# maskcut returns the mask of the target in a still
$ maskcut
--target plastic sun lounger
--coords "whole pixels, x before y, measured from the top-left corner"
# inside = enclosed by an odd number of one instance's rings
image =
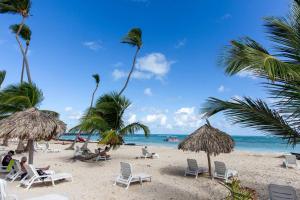
[[[61,151],[58,149],[54,149],[50,148],[50,146],[48,142],[45,144],[46,146],[45,152],[50,153],[57,153]]]
[[[24,172],[21,170],[21,166],[19,161],[18,160],[14,160],[14,162],[13,169],[7,174],[5,178],[6,180],[10,180],[10,182],[14,182],[18,177],[19,179]]]
[[[285,160],[283,161],[283,165],[288,169],[289,167],[293,167],[294,168],[299,169],[299,167],[297,163],[297,160],[295,155],[285,155]]]
[[[136,174],[132,174],[132,168],[131,164],[123,162],[120,163],[121,167],[121,173],[116,179],[114,185],[115,185],[118,183],[122,184],[126,186],[126,189],[128,189],[131,183],[136,182],[140,182],[141,185],[143,181],[150,181],[151,183],[152,176],[142,173]]]
[[[186,174],[195,175],[195,178],[198,178],[198,174],[204,173],[208,172],[207,168],[202,167],[198,167],[197,161],[194,159],[187,159],[187,161],[188,167],[186,168],[184,176],[188,175]]]
[[[227,182],[229,178],[236,176],[238,176],[238,172],[234,170],[228,169],[227,168],[224,162],[216,161],[213,163],[215,164],[215,168],[214,177],[216,178],[225,180],[225,182]]]
[[[270,200],[298,200],[297,195],[296,197],[296,192],[294,188],[290,186],[277,185],[275,184],[270,184],[268,187],[269,192]]]
[[[26,165],[25,167],[27,172],[27,176],[26,176],[20,181],[20,185],[18,186],[25,186],[27,190],[28,189],[34,184],[38,183],[42,183],[51,182],[54,187],[56,181],[70,179],[68,180],[72,181],[72,175],[68,173],[49,174],[40,176],[37,171],[33,165]]]
[[[17,196],[12,194],[9,194],[9,196],[6,192],[7,182],[5,180],[1,179],[0,180],[0,199],[3,200],[9,199],[18,200]]]

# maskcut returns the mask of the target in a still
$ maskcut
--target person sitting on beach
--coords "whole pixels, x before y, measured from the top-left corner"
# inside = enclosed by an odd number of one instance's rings
[[[100,147],[99,149],[98,147],[98,152],[100,156],[108,158],[110,158],[110,155],[107,154],[108,150],[109,152],[109,147],[106,146],[104,150],[102,152]]]
[[[20,163],[21,169],[23,173],[21,176],[21,180],[22,179],[27,175],[26,167],[25,167],[27,164],[27,157],[23,156],[25,157],[22,157]],[[40,176],[44,175],[48,175],[47,174],[45,171],[49,170],[50,166],[46,166],[48,167],[41,168],[37,168],[37,172]]]
[[[12,150],[8,152],[7,155],[6,154],[2,161],[2,166],[8,166],[8,165],[11,160],[13,155],[14,155],[14,150],[13,152]]]

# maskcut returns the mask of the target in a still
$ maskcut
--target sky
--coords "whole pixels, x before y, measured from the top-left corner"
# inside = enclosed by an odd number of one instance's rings
[[[31,16],[25,22],[31,27],[33,34],[28,58],[33,80],[43,92],[45,98],[39,108],[59,112],[61,118],[70,128],[77,124],[83,112],[88,108],[93,90],[95,86],[92,74],[99,73],[101,81],[97,96],[113,91],[119,91],[125,83],[125,79],[130,69],[135,49],[130,46],[119,42],[131,28],[138,27],[142,29],[143,45],[137,60],[136,70],[124,94],[131,100],[132,104],[125,115],[126,123],[139,121],[149,126],[151,133],[164,134],[188,134],[205,123],[200,112],[201,108],[208,97],[215,97],[227,100],[233,97],[249,96],[268,100],[266,92],[261,86],[262,81],[245,72],[231,77],[224,74],[224,67],[220,66],[218,61],[224,47],[229,44],[231,40],[249,36],[269,48],[271,44],[268,40],[263,25],[263,18],[267,16],[286,16],[292,1],[286,0],[253,0],[249,1],[233,0],[216,1],[206,0],[163,0],[32,0]],[[22,19],[17,15],[0,15],[0,70],[7,70],[7,76],[3,86],[20,82],[22,57],[14,36],[7,28],[12,24],[19,23]],[[212,125],[232,135],[260,135],[261,133],[234,125],[221,113],[209,118]]]

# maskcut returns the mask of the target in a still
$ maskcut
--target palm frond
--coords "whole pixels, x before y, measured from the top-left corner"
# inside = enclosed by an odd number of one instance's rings
[[[115,149],[116,148],[124,143],[123,137],[119,136],[115,130],[109,130],[101,133],[101,138],[102,138],[99,142],[99,144],[103,144],[111,146]]]
[[[250,71],[255,75],[261,77],[266,77],[272,80],[282,79],[285,80],[289,80],[296,79],[300,77],[300,70],[299,65],[280,61],[279,59],[272,55],[258,43],[251,39],[246,37],[241,40],[237,41],[237,40],[231,42],[231,46],[226,47],[224,52],[221,56],[221,63],[226,67],[225,72],[230,75],[234,75],[243,71]]]
[[[18,14],[22,15],[24,17],[28,17],[30,12],[31,6],[31,0],[0,0],[0,13]]]
[[[123,128],[119,131],[119,134],[122,136],[124,136],[128,134],[134,134],[139,131],[143,131],[145,136],[149,136],[150,132],[149,128],[145,125],[138,122],[134,122],[136,123],[132,123]]]
[[[11,107],[14,106],[18,112],[20,110],[24,110],[33,107],[38,107],[43,100],[44,99],[42,91],[34,84],[25,83],[21,83],[21,84],[14,85],[10,85],[3,89],[0,93],[0,104],[7,107]]]
[[[295,145],[300,141],[300,134],[295,128],[291,127],[285,119],[275,110],[269,108],[267,104],[261,100],[253,100],[250,98],[244,97],[244,100],[234,99],[231,101],[223,101],[216,98],[209,98],[206,103],[202,109],[202,112],[207,114],[204,116],[208,117],[222,111],[233,123],[239,124],[244,127],[254,128],[254,129],[265,132],[265,133],[281,137],[282,139],[287,141],[288,144]]]
[[[5,79],[6,75],[6,71],[5,70],[1,70],[3,71],[0,71],[0,88]]]
[[[31,35],[32,33],[29,27],[29,25],[28,27],[25,23],[22,27],[21,32],[20,30],[20,35],[22,39],[26,41],[30,41],[31,39]],[[15,24],[10,26],[11,31],[15,34],[17,33],[20,27],[20,24]]]
[[[121,42],[124,43],[128,44],[132,46],[138,46],[136,47],[141,48],[142,44],[142,30],[139,28],[134,28],[130,30],[127,34],[122,40]]]
[[[100,78],[99,74],[93,74],[92,76],[95,80],[97,85],[98,84],[100,83]]]

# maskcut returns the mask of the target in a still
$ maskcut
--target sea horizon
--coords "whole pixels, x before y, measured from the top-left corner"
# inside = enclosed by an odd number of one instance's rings
[[[235,150],[251,152],[270,153],[288,153],[293,152],[300,153],[300,147],[295,146],[294,148],[281,139],[277,137],[265,135],[254,136],[252,135],[231,135],[235,142]],[[125,136],[125,143],[127,144],[143,146],[157,146],[166,147],[177,148],[178,143],[188,136],[188,134],[151,134],[147,137],[141,134],[134,134],[136,135]],[[74,140],[76,134],[74,133],[64,134],[58,138],[61,140]],[[168,142],[164,141],[164,139],[171,136],[174,136],[178,138],[179,142]],[[100,140],[99,134],[93,134],[90,140],[94,142]],[[80,135],[84,138],[87,138],[88,134],[84,133]]]

